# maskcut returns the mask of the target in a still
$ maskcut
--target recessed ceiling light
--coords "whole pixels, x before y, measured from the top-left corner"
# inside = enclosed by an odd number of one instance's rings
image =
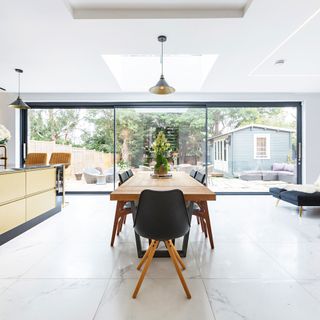
[[[283,59],[278,59],[280,60],[276,60],[274,64],[280,66],[278,65],[282,65],[285,64],[285,60]]]

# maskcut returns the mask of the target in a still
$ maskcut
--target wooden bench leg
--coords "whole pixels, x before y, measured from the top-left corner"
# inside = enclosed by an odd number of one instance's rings
[[[299,209],[299,214],[301,218],[302,216],[303,210],[303,206],[300,206]]]

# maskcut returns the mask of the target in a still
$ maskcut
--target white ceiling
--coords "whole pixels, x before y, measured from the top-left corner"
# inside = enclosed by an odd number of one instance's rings
[[[156,39],[160,33],[169,36],[165,48],[168,55],[219,55],[202,87],[194,85],[194,91],[188,87],[185,91],[218,92],[320,92],[320,46],[319,41],[320,23],[320,0],[283,0],[223,1],[171,0],[170,5],[190,7],[201,10],[210,6],[211,10],[226,9],[226,2],[231,9],[240,8],[249,4],[243,17],[233,18],[191,19],[111,19],[75,19],[72,14],[73,7],[82,9],[121,6],[127,10],[137,5],[136,10],[148,3],[147,7],[161,5],[169,6],[169,1],[124,1],[54,0],[0,0],[0,86],[10,91],[16,91],[17,80],[14,68],[19,67],[24,69],[22,80],[22,92],[123,92],[116,78],[102,58],[103,55],[159,55],[159,44]],[[274,60],[285,59],[286,63],[281,66],[274,66]],[[166,77],[171,86],[175,86],[174,74]],[[127,72],[128,81],[134,81],[136,75],[132,72]],[[189,73],[190,82],[197,78],[192,68]]]

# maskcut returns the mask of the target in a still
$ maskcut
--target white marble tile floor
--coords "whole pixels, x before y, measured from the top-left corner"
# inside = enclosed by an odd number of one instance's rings
[[[115,206],[108,196],[68,196],[69,205],[60,213],[0,247],[0,320],[94,320],[106,319],[117,320],[197,319],[204,320],[271,320],[296,319],[317,320],[320,314],[320,210],[316,208],[306,209],[300,219],[296,207],[283,203],[276,207],[274,199],[269,196],[218,196],[216,202],[210,203],[209,207],[215,238],[215,250],[211,249],[194,218],[191,231],[187,256],[184,260],[188,269],[183,272],[192,295],[191,301],[187,299],[169,258],[155,258],[149,270],[136,300],[131,299],[131,295],[140,273],[136,268],[139,260],[136,253],[131,217],[128,217],[126,226],[116,240],[114,248],[109,246]]]

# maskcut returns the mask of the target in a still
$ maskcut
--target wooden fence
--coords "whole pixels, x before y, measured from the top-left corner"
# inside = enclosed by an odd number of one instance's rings
[[[28,152],[40,152],[48,154],[48,159],[49,161],[52,152],[67,152],[71,153],[71,164],[67,172],[69,175],[73,175],[75,173],[81,173],[86,168],[90,168],[101,167],[102,169],[113,168],[113,153],[106,153],[93,150],[89,150],[84,148],[73,147],[70,145],[65,145],[57,144],[53,141],[42,141],[30,140],[28,144]],[[116,161],[118,162],[119,157],[117,154]]]

